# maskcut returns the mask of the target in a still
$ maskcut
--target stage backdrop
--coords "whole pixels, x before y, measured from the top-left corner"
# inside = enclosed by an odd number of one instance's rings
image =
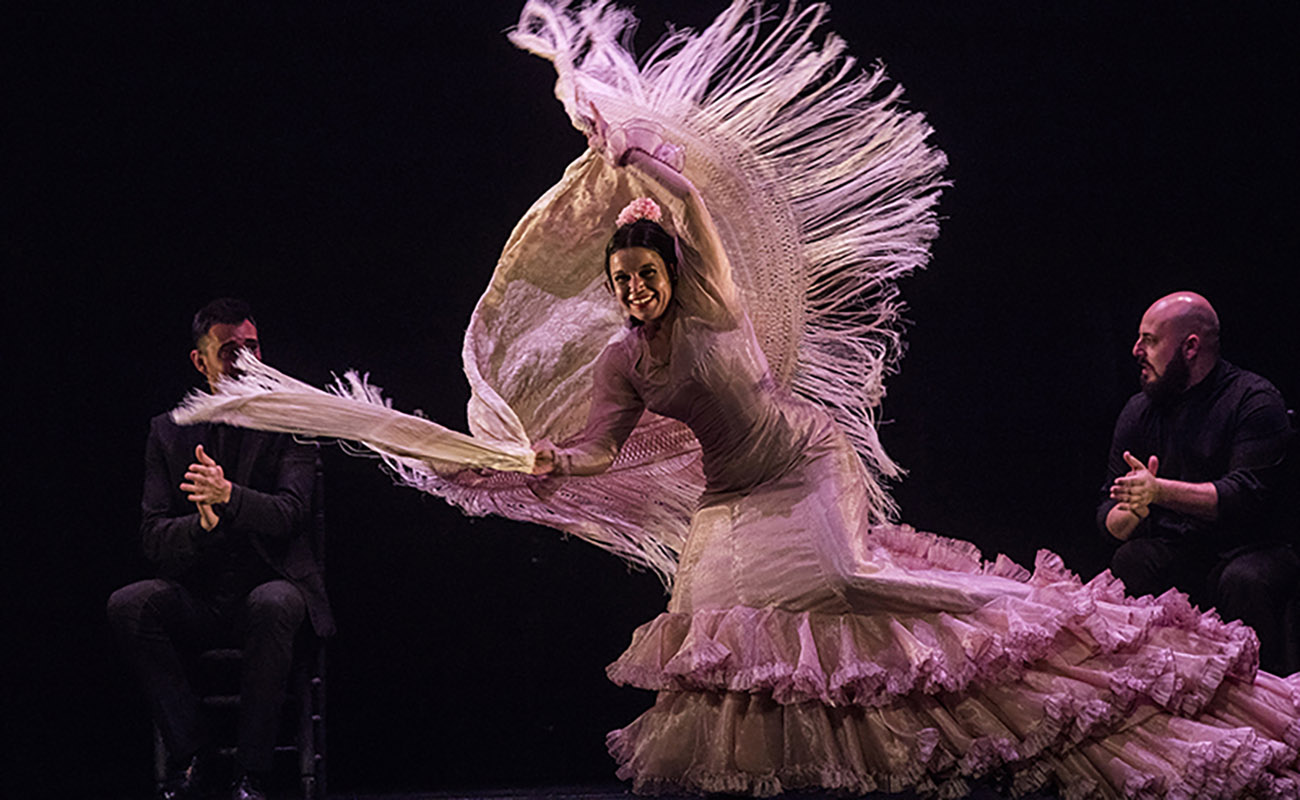
[[[505,42],[517,4],[396,1],[255,4],[20,3],[6,15],[8,84],[5,264],[6,470],[2,552],[6,648],[2,797],[143,797],[149,790],[149,723],[109,637],[102,608],[111,590],[145,574],[134,545],[146,420],[172,406],[197,378],[187,360],[189,314],[214,295],[239,294],[254,302],[267,361],[315,384],[348,367],[368,371],[399,406],[461,428],[467,391],[459,366],[460,336],[512,225],[585,146],[551,95],[552,69]],[[932,268],[905,282],[909,349],[884,405],[883,442],[911,474],[895,488],[906,521],[1030,562],[1039,547],[1053,547],[1088,578],[1107,562],[1092,516],[1112,422],[1137,377],[1128,352],[1145,305],[1174,288],[1198,289],[1219,306],[1228,358],[1270,377],[1297,403],[1296,205],[1294,7],[1268,3],[843,2],[830,19],[858,56],[883,59],[912,106],[927,113],[952,162]],[[375,463],[328,448],[329,582],[341,630],[330,646],[331,786],[342,791],[539,785],[612,780],[602,734],[649,707],[650,695],[607,685],[602,668],[665,600],[656,581],[591,548],[530,525],[466,518],[436,500],[394,488]],[[638,42],[648,47],[669,20],[701,27],[722,2],[644,2]]]

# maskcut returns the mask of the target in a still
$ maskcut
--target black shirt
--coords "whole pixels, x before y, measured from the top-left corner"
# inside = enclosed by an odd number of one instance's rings
[[[1208,376],[1167,405],[1156,405],[1142,392],[1130,398],[1117,420],[1109,457],[1107,478],[1102,487],[1096,522],[1105,534],[1105,516],[1116,503],[1108,497],[1113,481],[1130,471],[1122,456],[1126,450],[1145,463],[1150,455],[1159,456],[1158,477],[1194,483],[1213,482],[1218,494],[1218,520],[1202,520],[1152,504],[1149,516],[1135,530],[1132,537],[1154,537],[1182,540],[1193,537],[1193,543],[1224,550],[1249,542],[1279,538],[1285,534],[1277,530],[1277,492],[1282,476],[1282,465],[1291,433],[1284,402],[1278,390],[1265,378],[1220,360]]]

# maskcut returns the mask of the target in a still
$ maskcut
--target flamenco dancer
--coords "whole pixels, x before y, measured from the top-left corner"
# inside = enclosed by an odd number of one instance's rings
[[[659,692],[654,707],[607,739],[620,773],[639,792],[730,792],[763,796],[814,786],[856,793],[907,790],[952,799],[984,780],[1012,795],[1053,787],[1067,798],[1227,798],[1300,796],[1300,681],[1259,673],[1254,633],[1192,608],[1181,593],[1131,599],[1107,572],[1085,585],[1044,550],[1031,573],[1002,557],[986,563],[974,546],[896,525],[880,479],[896,473],[870,425],[884,374],[897,354],[893,282],[927,259],[944,157],[924,142],[930,130],[919,115],[902,110],[880,71],[859,73],[835,36],[814,41],[825,7],[793,8],[768,21],[754,0],[736,0],[706,31],[672,31],[639,66],[619,43],[633,18],[602,0],[571,12],[555,1],[529,0],[511,40],[557,66],[557,95],[592,146],[520,222],[470,323],[465,344],[472,437],[391,410],[373,387],[351,374],[334,394],[317,391],[249,359],[242,378],[176,412],[180,418],[354,439],[377,449],[405,481],[479,514],[496,513],[563,529],[659,572],[673,591],[667,611],[635,631],[630,648],[607,670],[614,681]]]

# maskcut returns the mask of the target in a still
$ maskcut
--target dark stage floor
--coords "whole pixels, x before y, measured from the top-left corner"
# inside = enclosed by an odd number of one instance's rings
[[[327,800],[642,800],[641,796],[632,794],[626,784],[610,783],[595,785],[526,787],[510,787],[456,791],[428,791],[410,790],[378,793],[368,792],[330,791]],[[921,800],[918,796],[911,793],[893,794],[849,795],[827,792],[793,792],[778,796],[775,800],[845,800],[848,796],[865,800]],[[986,787],[977,787],[965,800],[1001,800],[1006,796]],[[294,788],[272,786],[271,800],[295,800],[302,795]],[[657,800],[705,800],[700,795],[660,795]],[[1057,800],[1057,794],[1032,794],[1024,796],[1020,800]],[[229,796],[225,791],[205,796],[207,800],[224,800]],[[708,795],[706,800],[724,800],[732,795]]]
[[[622,785],[611,784],[599,786],[512,788],[467,792],[415,792],[379,794],[331,793],[328,800],[611,800],[637,797]],[[801,792],[780,795],[778,800],[842,800],[847,796],[842,794]],[[1000,800],[1003,796],[989,789],[980,788],[969,794],[967,800]],[[910,794],[874,794],[863,796],[869,800],[913,800],[917,796]],[[660,800],[701,800],[699,795],[660,796]],[[1055,795],[1027,795],[1023,800],[1052,800]],[[714,794],[711,798],[722,797]]]

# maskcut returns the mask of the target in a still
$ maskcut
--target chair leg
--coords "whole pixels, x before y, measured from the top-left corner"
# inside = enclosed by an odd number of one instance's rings
[[[161,790],[167,778],[167,751],[159,728],[156,724],[152,726],[153,734],[153,744],[154,776],[156,788]]]
[[[327,795],[326,777],[325,692],[324,682],[326,661],[323,642],[316,641],[314,645],[314,652],[308,649],[294,669],[290,689],[297,704],[296,748],[277,747],[277,752],[289,749],[297,749],[299,773],[304,800],[324,800]],[[161,789],[167,780],[168,753],[159,728],[153,725],[153,764],[156,789]],[[212,714],[215,706],[238,705],[238,695],[226,696],[209,695],[204,698],[204,713]],[[201,656],[213,662],[226,662],[236,664],[242,656],[238,650],[211,650]],[[221,747],[213,752],[225,756],[234,756],[234,747]]]
[[[299,759],[299,770],[304,800],[324,800],[327,790],[326,786],[325,735],[324,725],[325,715],[325,696],[324,677],[325,661],[323,645],[317,642],[317,649],[310,668],[305,667],[304,672],[297,681],[299,696],[299,709],[297,739]]]
[[[297,739],[299,774],[301,780],[304,800],[316,800],[314,771],[315,763],[314,735],[311,722],[313,711],[310,683],[308,680],[299,680],[299,706]]]
[[[316,676],[311,682],[311,691],[313,696],[315,712],[312,721],[315,756],[314,774],[316,779],[316,789],[319,794],[319,800],[324,800],[327,796],[327,770],[328,762],[326,717],[326,689],[325,685],[326,671],[325,649],[323,645],[317,650],[317,665]]]

